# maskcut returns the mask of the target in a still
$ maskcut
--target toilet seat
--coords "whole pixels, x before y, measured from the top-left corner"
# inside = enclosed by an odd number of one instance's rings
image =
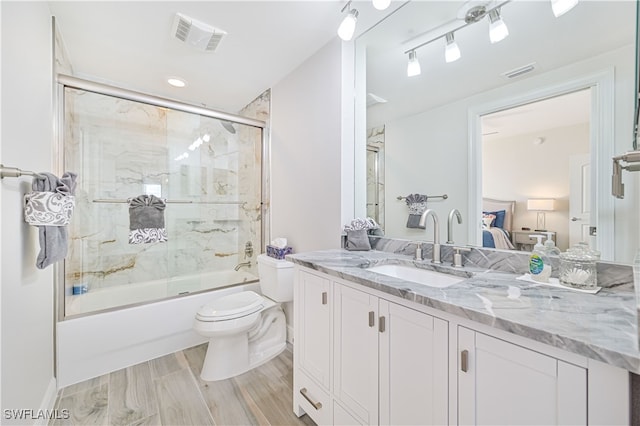
[[[265,304],[264,299],[262,296],[252,291],[245,291],[236,293],[216,299],[209,303],[202,306],[196,314],[196,319],[200,321],[212,322],[232,320],[250,315],[263,309]]]

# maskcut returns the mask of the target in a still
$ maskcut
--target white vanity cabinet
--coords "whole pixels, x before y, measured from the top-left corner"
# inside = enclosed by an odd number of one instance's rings
[[[583,368],[517,345],[459,326],[458,331],[458,423],[462,425],[509,425],[528,424],[551,425],[587,425],[587,370]]]
[[[299,415],[303,409],[317,424],[337,424],[440,425],[448,423],[448,325],[446,321],[389,301],[356,288],[344,281],[333,279],[318,273],[300,269],[297,274],[296,289],[294,293],[295,334],[294,349],[294,411]],[[325,291],[328,282],[332,282],[326,298],[327,305],[318,305],[316,297]],[[332,348],[333,361],[324,361],[325,349]],[[326,380],[325,371],[320,365],[332,368],[331,380]],[[331,337],[327,339],[326,329],[318,330],[323,325],[332,325]],[[322,354],[315,356],[309,353],[314,348],[323,349]],[[326,315],[325,306],[332,311],[332,322]],[[310,318],[319,313],[319,318]]]
[[[629,374],[626,370],[442,311],[434,309],[297,265],[294,295],[294,384],[293,407],[297,415],[308,414],[318,424],[445,425],[596,424],[619,425],[630,424]]]
[[[445,321],[339,283],[334,282],[334,397],[345,407],[349,409],[365,424],[400,425],[442,425],[448,422],[447,402],[448,392],[447,368],[448,364],[448,325]]]

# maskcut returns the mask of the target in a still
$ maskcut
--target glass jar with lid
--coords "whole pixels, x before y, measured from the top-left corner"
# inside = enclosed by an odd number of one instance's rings
[[[592,289],[597,287],[597,275],[596,264],[600,257],[600,253],[592,249],[585,243],[578,243],[565,252],[560,254],[560,268],[559,279],[561,284],[569,287],[585,289]]]

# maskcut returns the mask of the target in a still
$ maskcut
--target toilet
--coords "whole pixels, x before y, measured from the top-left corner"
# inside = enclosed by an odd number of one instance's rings
[[[278,260],[262,254],[257,257],[261,294],[251,291],[245,291],[228,295],[214,300],[200,308],[196,314],[193,328],[197,333],[210,339],[200,377],[205,381],[223,380],[246,372],[270,360],[281,353],[286,348],[286,319],[280,303],[293,300],[293,264],[285,260]]]

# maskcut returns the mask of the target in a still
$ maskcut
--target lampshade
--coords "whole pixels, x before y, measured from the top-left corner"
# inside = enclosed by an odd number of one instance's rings
[[[527,199],[527,209],[535,211],[553,211],[555,208],[555,199]]]
[[[461,53],[458,45],[455,41],[453,33],[447,33],[446,36],[445,59],[447,63],[453,62],[457,60],[461,57]]]
[[[502,40],[507,37],[509,33],[508,29],[506,25],[500,16],[498,9],[494,9],[489,12],[490,26],[490,30],[489,34],[491,44],[496,43]]]
[[[552,6],[552,10],[555,17],[559,17],[567,12],[577,5],[579,0],[552,0],[551,2]]]
[[[407,69],[407,75],[410,77],[416,76],[421,74],[421,69],[420,64],[417,58],[417,55],[415,51],[411,51],[410,53],[409,51],[409,59]]]
[[[356,9],[351,9],[345,17],[341,23],[338,29],[338,34],[341,39],[345,41],[351,40],[354,34],[359,13]]]

